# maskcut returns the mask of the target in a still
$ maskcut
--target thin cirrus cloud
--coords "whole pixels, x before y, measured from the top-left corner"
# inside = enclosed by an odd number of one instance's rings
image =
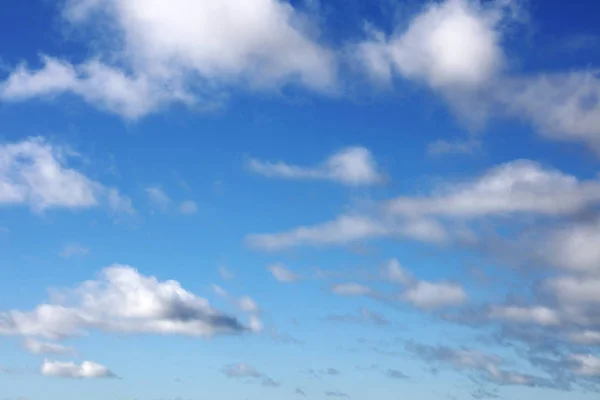
[[[71,355],[75,354],[75,349],[71,347],[62,345],[57,343],[48,342],[36,340],[36,339],[29,338],[24,341],[23,345],[25,349],[29,352],[33,354],[40,355]]]
[[[299,281],[302,278],[297,274],[286,267],[282,264],[278,263],[279,264],[273,264],[267,267],[267,268],[278,282],[285,283],[291,283]]]
[[[327,180],[337,182],[349,186],[359,186],[379,184],[385,181],[384,175],[380,172],[377,164],[373,156],[369,150],[363,147],[348,147],[340,150],[330,156],[320,165],[312,167],[306,167],[288,164],[282,161],[276,162],[261,161],[256,159],[250,159],[247,164],[248,169],[256,173],[267,177],[294,180]]]
[[[0,144],[0,206],[25,205],[37,213],[52,209],[86,209],[104,206],[116,212],[133,213],[134,210],[130,199],[122,195],[117,189],[105,186],[89,178],[79,171],[67,165],[67,159],[74,154],[63,147],[50,144],[44,138],[29,138],[18,142]]]
[[[12,335],[30,338],[45,338],[55,340],[81,335],[94,330],[132,334],[139,333],[149,333],[193,336],[209,338],[218,335],[251,332],[256,325],[252,311],[248,307],[250,326],[245,326],[234,316],[225,314],[213,308],[206,299],[197,296],[183,289],[177,281],[172,280],[161,282],[156,277],[142,275],[134,268],[124,265],[114,265],[103,270],[96,280],[90,280],[71,290],[62,292],[57,301],[47,304],[41,304],[31,311],[10,310],[0,312],[0,335]],[[148,299],[144,302],[138,302],[139,298]]]
[[[97,363],[89,361],[85,361],[80,364],[77,364],[73,362],[62,362],[45,360],[40,370],[42,375],[51,377],[88,379],[95,378],[116,378],[116,375],[106,367]]]

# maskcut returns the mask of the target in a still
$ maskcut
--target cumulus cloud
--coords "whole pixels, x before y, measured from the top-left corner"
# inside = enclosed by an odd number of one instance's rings
[[[85,209],[104,205],[115,211],[130,213],[134,211],[130,199],[121,195],[116,189],[105,186],[89,178],[82,173],[73,168],[69,168],[67,164],[68,159],[73,153],[62,147],[53,145],[42,138],[30,138],[19,142],[0,144],[0,205],[27,205],[35,212],[42,212],[49,209],[67,208],[72,209]]]
[[[183,289],[180,283],[174,280],[160,281],[156,277],[142,275],[132,267],[124,265],[114,265],[103,270],[96,280],[87,281],[72,289],[57,292],[56,301],[46,304],[41,304],[31,311],[10,310],[0,312],[0,334],[57,339],[83,334],[91,330],[99,330],[107,332],[171,334],[206,337],[211,337],[221,334],[234,334],[252,331],[252,327],[245,326],[234,316],[227,315],[211,307],[208,301]],[[249,324],[253,325],[251,314]]]
[[[443,2],[430,4],[412,20],[406,30],[396,32],[389,37],[371,27],[370,32],[371,38],[359,44],[356,49],[356,53],[372,76],[379,80],[390,81],[394,71],[407,78],[421,80],[435,88],[443,88],[459,86],[477,87],[489,81],[500,71],[504,63],[504,56],[501,46],[502,35],[499,30],[503,15],[502,10],[495,6],[489,7],[480,6],[477,2],[462,0],[448,0]]]
[[[263,326],[260,317],[261,312],[257,303],[249,296],[243,296],[239,298],[236,298],[230,295],[226,290],[219,286],[213,284],[212,286],[215,293],[225,299],[234,306],[248,315],[249,322],[248,323],[249,329],[254,332],[260,332]]]
[[[268,267],[268,269],[276,280],[283,283],[291,283],[300,280],[300,276],[294,272],[287,268],[282,264],[273,264]]]
[[[27,338],[23,343],[23,345],[28,352],[38,355],[45,354],[59,355],[74,354],[75,350],[71,347],[65,346],[57,343],[40,341],[32,338]]]
[[[90,361],[85,361],[79,365],[72,362],[61,362],[45,360],[40,370],[41,374],[45,376],[67,378],[114,378],[117,376],[104,366]]]
[[[349,147],[340,150],[326,159],[321,165],[313,167],[305,167],[287,164],[281,161],[277,162],[266,162],[255,159],[248,160],[248,168],[254,172],[269,177],[275,177],[284,179],[301,180],[328,180],[338,182],[345,185],[352,186],[371,185],[384,182],[385,178],[380,171],[374,158],[368,149],[361,147]]]
[[[233,364],[226,366],[221,370],[223,374],[230,378],[235,379],[242,379],[244,378],[249,379],[252,381],[259,381],[263,386],[270,387],[276,387],[280,386],[280,384],[268,376],[261,372],[260,372],[254,367],[248,364],[242,363],[237,364]]]
[[[515,214],[524,213],[554,216],[570,215],[583,211],[600,200],[600,182],[595,180],[581,181],[574,176],[549,168],[531,160],[518,160],[494,166],[476,179],[442,187],[428,197],[399,197],[389,202],[389,210],[393,213],[406,216],[425,215],[444,216],[458,218],[473,218],[489,216],[510,216]]]
[[[217,3],[207,0],[176,0],[168,5],[159,2],[150,4],[136,0],[68,0],[63,10],[65,21],[75,27],[99,33],[98,23],[111,30],[111,40],[104,40],[105,36],[100,36],[96,54],[80,64],[72,64],[66,60],[45,56],[41,68],[36,69],[21,65],[0,86],[0,97],[5,101],[22,101],[32,98],[56,96],[67,93],[81,97],[86,102],[126,118],[136,119],[173,103],[180,103],[205,107],[218,103],[231,86],[236,85],[253,89],[273,88],[290,82],[296,82],[315,91],[332,91],[335,85],[335,61],[332,52],[317,43],[308,32],[313,30],[307,18],[287,3],[276,0],[254,0],[250,1],[228,0]]]

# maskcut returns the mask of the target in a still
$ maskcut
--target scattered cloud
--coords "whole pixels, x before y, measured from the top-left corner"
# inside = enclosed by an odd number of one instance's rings
[[[62,208],[75,209],[85,209],[105,205],[114,211],[130,213],[134,211],[130,199],[121,195],[116,189],[105,186],[87,177],[82,173],[67,166],[68,157],[73,157],[73,153],[62,147],[51,144],[43,138],[38,137],[26,139],[18,142],[0,144],[0,205],[27,205],[35,212],[40,213],[46,210]]]
[[[331,397],[346,398],[350,399],[351,397],[347,394],[342,392],[336,391],[328,391],[324,393],[327,397]]]
[[[171,203],[171,199],[161,188],[155,187],[150,187],[145,190],[151,203],[156,207],[162,210],[168,209]]]
[[[305,391],[299,388],[296,388],[295,393],[296,394],[297,394],[301,396],[306,397],[306,393],[304,392]]]
[[[27,351],[33,354],[40,355],[44,354],[53,355],[71,355],[75,354],[74,348],[66,346],[56,343],[40,341],[32,338],[27,338],[23,343],[23,345]]]
[[[368,238],[387,236],[390,232],[389,228],[377,220],[358,215],[343,215],[332,221],[326,222],[322,224],[311,226],[304,226],[285,232],[266,234],[251,234],[246,237],[246,242],[250,247],[267,251],[275,251],[303,245],[321,246],[328,245],[342,245]]]
[[[16,102],[39,98],[49,98],[67,94],[78,96],[91,105],[129,119],[137,119],[175,103],[202,108],[211,108],[223,102],[232,86],[255,90],[271,90],[288,83],[296,83],[318,92],[330,92],[334,90],[336,78],[336,63],[332,52],[317,43],[309,33],[312,29],[307,19],[289,4],[273,0],[253,0],[240,7],[236,0],[222,1],[216,7],[213,1],[176,0],[167,7],[160,3],[143,5],[135,0],[111,1],[68,0],[65,4],[62,14],[66,22],[76,29],[90,28],[95,33],[98,23],[110,28],[111,40],[104,40],[105,35],[97,37],[96,52],[88,59],[79,64],[72,64],[65,60],[49,56],[42,57],[42,68],[36,69],[21,63],[0,86],[0,98],[6,102]]]
[[[253,381],[259,381],[263,386],[268,387],[276,387],[280,386],[280,384],[268,376],[260,372],[254,367],[248,364],[240,363],[238,364],[233,364],[226,366],[221,370],[224,375],[230,378],[235,379],[249,379]]]
[[[248,167],[253,172],[269,177],[297,180],[329,180],[350,186],[357,186],[378,184],[384,182],[385,178],[380,171],[371,153],[368,149],[361,147],[349,147],[340,150],[325,160],[321,165],[314,167],[304,167],[287,164],[281,161],[275,163],[269,162],[265,162],[254,159],[249,160]]]
[[[301,279],[300,276],[287,268],[282,264],[273,264],[268,267],[268,269],[276,280],[283,283],[289,283],[296,282]]]
[[[92,378],[116,378],[116,375],[104,366],[90,361],[85,361],[79,365],[72,362],[61,362],[45,360],[40,370],[41,374],[45,376],[65,378],[83,378],[87,379]]]
[[[361,323],[367,323],[379,326],[387,326],[391,323],[381,314],[367,310],[366,308],[361,308],[359,313],[356,315],[352,314],[334,315],[330,315],[326,318],[330,321],[335,322],[347,322],[363,324]]]
[[[429,155],[438,156],[454,154],[472,154],[481,149],[481,142],[473,139],[463,140],[448,141],[439,139],[431,143],[427,146],[427,152]]]
[[[235,273],[228,268],[224,266],[220,266],[218,270],[220,276],[223,280],[227,280],[226,281],[235,279]]]
[[[179,211],[183,214],[193,214],[197,213],[198,209],[198,208],[197,204],[193,201],[189,200],[186,200],[181,203],[179,207]]]
[[[453,283],[437,283],[433,282],[419,281],[405,291],[401,296],[402,299],[409,302],[419,308],[426,309],[434,309],[442,307],[455,306],[462,305],[467,301],[468,297],[464,290],[460,285]]]
[[[79,335],[91,330],[99,330],[107,332],[173,334],[207,337],[223,334],[236,334],[252,331],[251,327],[244,326],[236,317],[224,314],[211,307],[207,300],[196,296],[182,288],[180,283],[174,280],[160,282],[156,277],[141,275],[134,267],[123,265],[114,265],[104,269],[96,280],[87,281],[72,289],[56,292],[57,301],[47,304],[41,304],[31,311],[21,311],[13,310],[0,312],[0,335],[16,335],[28,337],[41,337],[56,339]]]
[[[72,244],[67,244],[61,251],[60,253],[61,257],[66,258],[82,257],[86,256],[89,252],[89,248],[80,245],[75,243],[70,243]]]
[[[357,283],[344,283],[338,284],[333,286],[331,290],[334,294],[342,296],[364,296],[371,295],[375,293],[370,287]]]

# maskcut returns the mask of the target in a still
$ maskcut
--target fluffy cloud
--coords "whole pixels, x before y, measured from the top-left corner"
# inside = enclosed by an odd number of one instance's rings
[[[100,330],[108,332],[174,334],[209,337],[221,334],[231,334],[247,332],[253,330],[240,323],[236,317],[224,314],[211,307],[207,300],[196,296],[182,288],[179,282],[171,280],[161,282],[154,277],[143,275],[130,266],[114,265],[103,270],[97,280],[87,281],[71,290],[61,292],[54,303],[38,305],[34,310],[25,312],[16,310],[0,312],[0,334],[33,337],[43,337],[57,339],[82,334],[89,330]],[[244,309],[251,312],[249,305]]]
[[[276,280],[280,282],[287,283],[295,282],[299,280],[300,276],[295,273],[287,268],[282,264],[273,264],[268,267],[268,269]]]
[[[460,285],[452,283],[437,283],[433,282],[419,281],[409,287],[401,296],[402,299],[409,302],[419,308],[426,309],[434,309],[442,307],[455,306],[461,305],[466,302],[468,297],[464,290]]]
[[[251,89],[272,87],[295,81],[316,91],[331,91],[335,83],[335,62],[332,53],[318,44],[307,33],[312,30],[306,18],[287,3],[276,0],[254,0],[250,1],[230,0],[215,3],[209,0],[175,0],[167,5],[160,2],[149,3],[138,0],[68,0],[62,13],[66,21],[77,28],[89,28],[92,33],[100,33],[99,23],[111,31],[111,40],[104,40],[101,35],[99,50],[92,58],[77,65],[53,57],[44,57],[42,68],[35,70],[22,65],[13,72],[0,88],[0,97],[6,101],[22,101],[30,98],[55,96],[65,93],[77,95],[87,102],[127,118],[138,118],[174,102],[205,107],[219,102],[231,85],[242,85]]]
[[[351,147],[342,149],[329,157],[321,165],[313,167],[304,167],[287,164],[283,162],[266,162],[255,159],[248,160],[248,168],[254,172],[269,177],[276,177],[284,179],[305,180],[329,180],[350,186],[372,185],[384,182],[385,178],[379,170],[377,165],[371,153],[368,149],[361,147]]]
[[[66,378],[113,378],[117,376],[104,366],[90,361],[85,361],[79,365],[72,362],[61,362],[45,360],[40,371],[42,375],[46,376]]]
[[[70,354],[74,354],[75,350],[71,347],[69,347],[56,343],[48,342],[44,342],[30,338],[25,340],[23,344],[26,350],[31,353],[39,355],[42,354],[50,354],[57,355]]]
[[[26,205],[36,212],[59,208],[82,209],[94,207],[104,204],[115,211],[132,213],[133,208],[129,199],[123,196],[114,188],[107,187],[90,179],[80,172],[67,166],[67,159],[72,153],[58,146],[54,146],[41,138],[30,138],[20,142],[0,144],[0,205]]]
[[[443,88],[459,86],[478,86],[484,84],[496,75],[504,64],[504,56],[501,47],[501,33],[499,27],[502,21],[502,10],[497,7],[483,7],[474,2],[463,0],[449,0],[428,5],[425,10],[414,18],[404,32],[397,32],[388,38],[383,33],[370,29],[371,39],[358,45],[356,54],[363,62],[369,72],[378,80],[391,81],[392,72],[397,72],[406,78],[422,80],[434,88]]]
[[[520,213],[525,213],[555,216],[570,215],[583,211],[600,200],[600,182],[595,180],[581,181],[575,177],[553,169],[547,168],[538,163],[528,160],[517,160],[493,167],[476,179],[441,188],[428,197],[399,197],[389,202],[389,210],[395,214],[405,216],[425,215],[444,216],[458,218],[472,218],[490,216],[509,216]]]

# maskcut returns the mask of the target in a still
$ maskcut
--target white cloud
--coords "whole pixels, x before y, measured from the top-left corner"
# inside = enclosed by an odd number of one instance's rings
[[[582,355],[574,355],[570,358],[577,364],[573,371],[578,375],[592,377],[600,377],[600,358],[597,357],[591,354],[586,355]]]
[[[441,283],[422,281],[418,281],[407,289],[401,296],[402,299],[409,302],[418,308],[427,309],[433,309],[443,307],[456,306],[461,305],[467,301],[467,296],[463,288],[457,284],[449,283]]]
[[[256,302],[250,296],[243,296],[239,298],[236,298],[232,296],[223,288],[217,285],[213,284],[212,287],[214,291],[217,295],[222,297],[239,309],[248,315],[248,326],[250,331],[254,332],[258,332],[262,331],[263,325],[260,316],[260,309]]]
[[[287,283],[295,282],[299,280],[300,276],[287,268],[282,264],[273,264],[268,267],[268,269],[272,274],[275,279],[280,282]]]
[[[489,311],[489,317],[492,319],[498,319],[518,323],[532,323],[544,326],[558,326],[561,322],[561,317],[557,311],[547,307],[541,306],[493,306]]]
[[[600,345],[600,331],[584,330],[585,331],[571,333],[568,336],[571,341],[575,343],[587,345]]]
[[[419,197],[399,197],[389,202],[389,210],[394,214],[410,217],[428,215],[461,218],[470,218],[490,216],[508,216],[519,213],[541,214],[554,216],[574,214],[584,210],[591,205],[600,201],[600,181],[580,181],[575,177],[556,170],[544,167],[540,164],[529,160],[517,160],[493,167],[481,176],[473,180],[442,188],[429,196]]]
[[[374,293],[372,289],[367,286],[361,284],[355,283],[344,283],[340,284],[332,286],[332,293],[342,296],[365,296],[370,295]]]
[[[231,86],[236,85],[253,89],[275,87],[294,81],[317,91],[331,91],[335,84],[335,61],[332,52],[319,45],[307,33],[312,30],[307,19],[287,3],[274,0],[226,0],[215,3],[209,0],[175,0],[168,3],[133,0],[68,0],[63,13],[66,21],[76,28],[90,28],[91,33],[100,33],[98,51],[92,58],[78,65],[72,65],[68,61],[46,57],[42,69],[32,71],[23,66],[14,71],[0,89],[0,97],[6,101],[22,101],[30,98],[54,96],[64,93],[76,94],[89,103],[127,118],[139,118],[176,101],[191,105],[208,106],[218,103]],[[101,24],[105,29],[98,29]]]
[[[361,147],[349,147],[340,150],[326,159],[321,165],[313,167],[305,167],[287,164],[281,161],[275,163],[271,162],[266,162],[254,159],[249,160],[248,164],[248,168],[254,172],[269,177],[276,177],[285,179],[328,180],[335,181],[350,186],[371,185],[384,182],[385,178],[379,170],[377,165],[371,153],[368,149]]]
[[[64,246],[65,247],[61,250],[60,255],[65,258],[82,257],[86,256],[89,253],[90,249],[75,243],[71,243]]]
[[[150,187],[145,190],[151,203],[155,206],[159,208],[164,210],[168,208],[171,202],[170,197],[161,189],[157,187]]]
[[[117,377],[109,369],[102,365],[89,361],[85,361],[79,365],[72,362],[61,362],[45,360],[40,371],[42,375],[46,376],[66,378],[112,378]]]
[[[575,272],[596,273],[600,273],[600,218],[595,218],[579,223],[572,224],[552,231],[538,244],[537,252],[541,259],[553,266]]]
[[[218,272],[220,276],[223,280],[232,280],[236,278],[235,273],[228,268],[224,266],[222,266],[218,268]]]
[[[246,236],[246,241],[248,245],[254,248],[271,251],[279,250],[302,245],[342,245],[368,238],[388,235],[391,231],[380,222],[369,218],[357,215],[343,215],[334,220],[313,226],[296,228],[289,231],[270,234],[254,234]]]
[[[359,44],[356,49],[356,54],[375,79],[389,81],[394,71],[409,79],[423,80],[433,88],[446,88],[458,86],[477,87],[491,80],[502,69],[504,62],[504,56],[500,44],[502,37],[499,27],[502,21],[503,10],[495,5],[488,7],[481,6],[478,2],[463,0],[448,0],[443,2],[429,4],[422,13],[415,17],[404,32],[397,32],[387,39],[382,33],[371,30],[371,39]]]
[[[178,281],[170,280],[161,282],[154,277],[143,275],[130,266],[114,265],[103,270],[97,280],[87,281],[71,290],[60,292],[61,296],[54,303],[38,305],[34,310],[25,312],[16,310],[0,312],[0,335],[17,335],[29,337],[43,337],[56,339],[83,334],[90,330],[100,330],[108,332],[174,334],[207,337],[223,334],[246,332],[251,330],[240,323],[236,317],[224,314],[211,307],[207,300],[199,297],[183,289]]]
[[[386,263],[383,269],[383,278],[391,282],[399,283],[403,285],[408,285],[413,284],[414,280],[410,273],[404,268],[396,258],[393,258]]]
[[[181,203],[179,207],[179,211],[184,214],[193,214],[197,213],[198,209],[198,208],[197,204],[193,201],[189,200],[186,200]]]
[[[114,211],[133,212],[130,200],[119,193],[116,189],[107,187],[90,179],[80,172],[67,166],[67,158],[71,154],[61,147],[52,145],[41,138],[29,138],[20,142],[0,144],[0,205],[12,205],[23,204],[27,205],[36,212],[42,212],[47,209],[62,208],[80,209],[95,207],[104,203]]]
[[[600,80],[598,71],[585,70],[562,73],[545,74],[523,77],[507,78],[498,83],[494,94],[509,113],[525,119],[531,121],[543,137],[553,140],[562,141],[581,142],[588,145],[595,153],[600,154]]]
[[[69,354],[74,354],[75,350],[71,347],[66,346],[56,343],[39,341],[31,338],[27,338],[23,343],[26,350],[33,354],[39,355],[44,354],[62,355]]]

